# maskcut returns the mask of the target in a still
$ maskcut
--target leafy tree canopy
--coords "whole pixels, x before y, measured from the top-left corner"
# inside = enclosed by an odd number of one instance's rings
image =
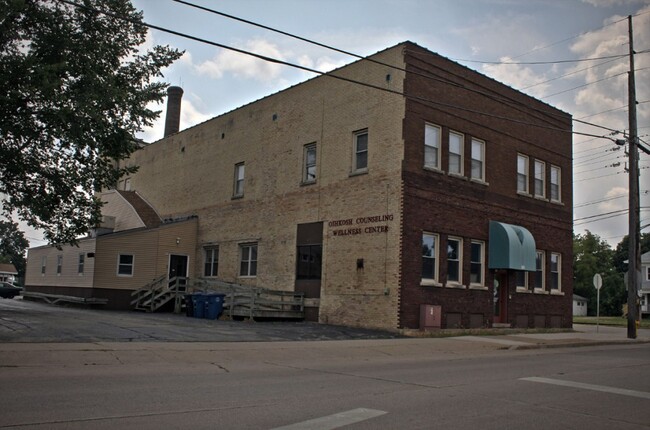
[[[629,236],[627,235],[618,243],[614,253],[613,262],[615,267],[618,272],[623,273],[627,272],[628,264],[624,262],[627,261],[629,257]],[[650,251],[650,233],[641,233],[640,237],[640,241],[641,255],[649,251]]]
[[[18,224],[14,222],[0,220],[0,262],[5,263],[12,263],[16,268],[18,272],[18,277],[23,277],[25,273],[26,257],[25,252],[29,245],[29,243],[25,237],[23,232],[19,230]]]
[[[78,0],[85,5],[136,21],[131,22],[53,0],[0,0],[0,190],[4,215],[15,213],[31,226],[44,230],[46,239],[55,244],[70,243],[96,225],[100,218],[100,203],[93,193],[113,184],[130,169],[116,169],[114,161],[126,158],[138,147],[134,135],[152,122],[160,113],[147,108],[150,102],[162,100],[167,84],[151,81],[162,75],[161,71],[183,53],[169,47],[157,46],[143,53],[137,49],[145,40],[147,29],[142,23],[142,14],[134,9],[129,0]]]
[[[603,282],[600,292],[600,315],[620,316],[622,311],[621,305],[626,302],[626,296],[625,287],[622,275],[615,270],[613,263],[614,252],[606,241],[587,230],[584,235],[574,235],[573,247],[574,253],[573,267],[574,271],[574,293],[589,299],[588,308],[590,314],[595,316],[597,307],[597,291],[593,285],[593,276],[598,273],[602,276]]]

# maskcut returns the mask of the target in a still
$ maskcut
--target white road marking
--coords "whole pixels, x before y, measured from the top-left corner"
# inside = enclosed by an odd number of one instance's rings
[[[645,392],[618,388],[584,383],[538,377],[519,378],[521,380],[555,385],[603,392],[628,396],[646,399],[650,399],[650,392]]]
[[[363,421],[388,413],[384,411],[362,408],[361,408],[351,410],[293,424],[272,429],[273,430],[331,430],[339,428],[343,426]]]

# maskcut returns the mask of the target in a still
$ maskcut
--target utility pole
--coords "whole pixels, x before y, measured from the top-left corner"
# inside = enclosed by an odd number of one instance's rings
[[[634,340],[637,336],[636,322],[638,310],[637,305],[637,295],[639,279],[638,272],[640,265],[640,222],[638,153],[636,105],[633,38],[632,15],[628,17],[629,31],[629,58],[630,70],[628,76],[629,127],[629,214],[629,228],[628,237],[629,241],[628,260],[628,294],[627,298],[628,316],[628,324],[627,337]]]

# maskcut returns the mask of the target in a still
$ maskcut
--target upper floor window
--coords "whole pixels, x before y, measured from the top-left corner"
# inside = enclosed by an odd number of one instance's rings
[[[244,195],[244,189],[245,167],[245,163],[239,163],[235,165],[234,185],[233,196],[236,197],[240,197]]]
[[[425,124],[425,129],[424,166],[427,167],[439,169],[440,167],[440,155],[441,131],[440,127],[429,124]]]
[[[130,254],[118,254],[118,268],[117,272],[118,276],[133,276],[134,260],[134,255]]]
[[[311,144],[305,145],[304,149],[303,172],[303,183],[311,183],[316,182],[316,177],[317,172],[316,167],[317,154],[316,149],[316,142]]]
[[[255,277],[257,272],[258,247],[257,243],[241,244],[240,247],[240,276],[245,277]]]
[[[218,275],[219,248],[217,247],[204,248],[204,277],[213,277]]]
[[[529,193],[529,159],[526,155],[518,154],[517,159],[517,191],[523,193]]]
[[[41,261],[41,273],[43,276],[46,272],[47,257],[46,256],[42,256]]]
[[[368,133],[367,129],[362,131],[356,132],[354,134],[354,158],[353,160],[354,172],[363,172],[367,171],[368,167]]]
[[[536,197],[545,197],[545,163],[536,159],[534,164],[535,168],[534,187],[534,193]]]
[[[124,182],[124,191],[131,191],[131,180],[130,178],[126,178]]]
[[[453,238],[449,237],[447,241],[447,282],[462,284],[462,239],[458,238]]]
[[[536,261],[535,284],[535,288],[541,290],[545,290],[545,276],[544,272],[545,264],[545,255],[544,251],[539,251],[539,249],[536,253]]]
[[[484,256],[484,243],[479,241],[471,241],[471,251],[470,274],[470,284],[479,285],[484,285],[483,278]]]
[[[85,258],[85,254],[83,253],[79,253],[78,258],[78,274],[80,275],[84,273]]]
[[[476,139],[472,139],[471,146],[471,178],[481,181],[485,182],[485,142]]]
[[[427,233],[423,233],[422,240],[422,280],[428,280],[437,281],[438,277],[436,260],[437,262],[438,250],[438,235]]]
[[[63,255],[57,255],[57,267],[56,271],[57,275],[61,275],[63,262]]]
[[[463,151],[464,135],[454,132],[450,132],[449,137],[449,173],[463,175]]]
[[[550,170],[550,197],[552,201],[560,202],[561,200],[560,190],[561,184],[561,170],[559,167],[551,165]]]
[[[561,290],[561,255],[557,253],[550,253],[550,288],[553,290]]]

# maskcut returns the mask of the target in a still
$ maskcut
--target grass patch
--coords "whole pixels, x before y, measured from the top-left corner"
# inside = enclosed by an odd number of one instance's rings
[[[627,319],[621,316],[617,317],[606,316],[602,316],[598,318],[598,323],[601,325],[627,327]],[[597,324],[597,317],[593,316],[573,316],[573,323],[578,324]],[[646,328],[650,329],[650,319],[647,318],[641,321],[640,328]]]

